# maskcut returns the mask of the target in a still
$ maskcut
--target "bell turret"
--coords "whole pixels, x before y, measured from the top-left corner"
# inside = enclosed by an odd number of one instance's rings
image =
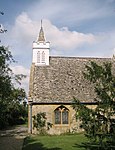
[[[50,47],[49,46],[49,42],[46,42],[43,29],[42,24],[42,19],[41,21],[41,26],[39,34],[37,41],[33,42],[33,58],[32,62],[36,65],[38,66],[49,65],[49,51]]]

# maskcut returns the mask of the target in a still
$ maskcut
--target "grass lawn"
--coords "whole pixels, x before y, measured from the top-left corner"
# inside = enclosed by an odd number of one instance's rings
[[[41,135],[27,137],[24,142],[23,149],[21,150],[85,150],[84,148],[80,148],[76,145],[86,141],[86,139],[83,134],[77,134],[75,135],[68,135],[52,136],[39,136]]]

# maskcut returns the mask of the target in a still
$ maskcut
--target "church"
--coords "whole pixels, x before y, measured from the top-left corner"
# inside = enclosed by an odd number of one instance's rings
[[[101,64],[104,62],[110,62],[115,63],[115,60],[114,55],[112,58],[108,58],[74,57],[69,57],[51,56],[49,55],[50,51],[50,43],[46,41],[44,34],[43,28],[41,23],[41,27],[37,40],[33,42],[33,55],[31,68],[30,73],[29,89],[28,104],[28,122],[29,126],[28,129],[29,133],[37,133],[37,130],[33,128],[33,116],[38,114],[37,113],[43,112],[46,113],[47,122],[51,122],[52,126],[47,132],[50,134],[58,134],[70,132],[80,132],[81,130],[79,121],[76,121],[75,114],[75,110],[73,109],[71,104],[73,103],[74,98],[79,99],[81,103],[82,103],[90,108],[94,109],[96,106],[94,101],[95,95],[94,89],[92,85],[83,77],[83,72],[85,69],[85,65],[89,65],[91,61],[98,62],[96,63]]]

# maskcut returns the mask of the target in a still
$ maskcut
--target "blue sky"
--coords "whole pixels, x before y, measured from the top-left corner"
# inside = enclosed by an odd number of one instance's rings
[[[27,87],[29,75],[29,71],[32,59],[32,43],[37,37],[39,32],[40,26],[40,20],[43,19],[43,26],[45,34],[47,41],[50,41],[51,45],[50,55],[70,56],[87,57],[112,57],[113,54],[115,54],[115,0],[0,0],[0,11],[4,11],[4,16],[0,15],[0,23],[5,28],[9,31],[8,32],[0,35],[1,45],[9,46],[14,58],[19,62],[12,66],[12,69],[17,73],[23,73],[28,75],[28,79],[24,81],[23,85],[26,89]]]

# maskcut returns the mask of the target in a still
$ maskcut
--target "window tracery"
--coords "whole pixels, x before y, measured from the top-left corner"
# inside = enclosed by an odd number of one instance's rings
[[[69,111],[66,107],[62,106],[61,106],[57,108],[56,108],[54,112],[55,120],[55,124],[68,124],[69,122]]]

